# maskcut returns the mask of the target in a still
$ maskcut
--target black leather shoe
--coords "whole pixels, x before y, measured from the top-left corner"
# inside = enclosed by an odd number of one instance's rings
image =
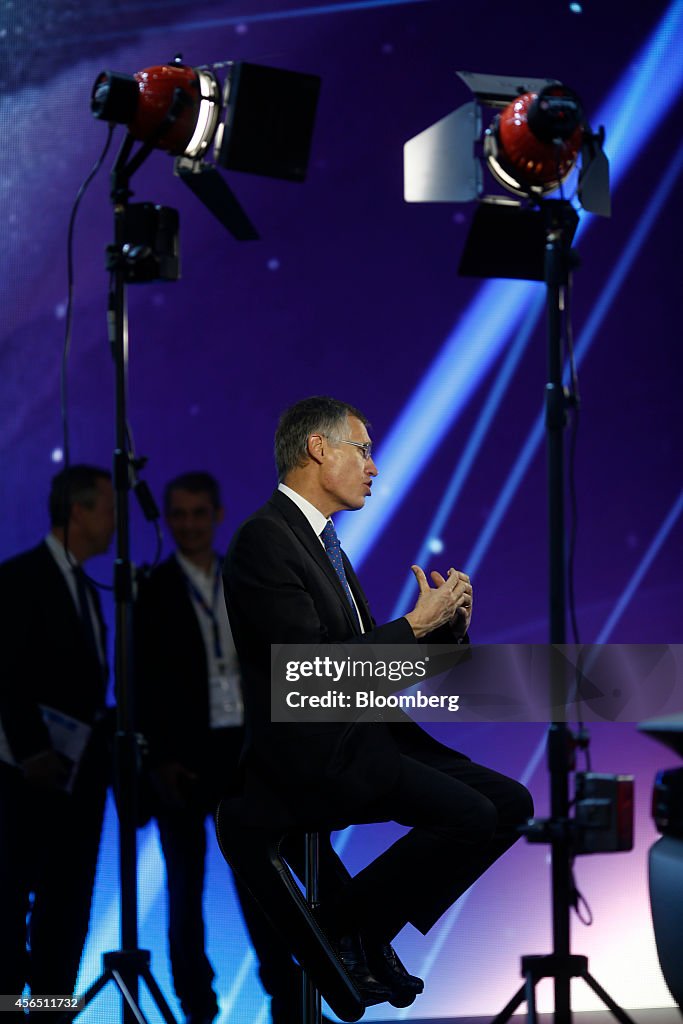
[[[422,979],[409,973],[391,944],[364,938],[363,943],[369,968],[376,978],[391,989],[393,994],[389,1001],[393,1006],[400,1007],[411,1005],[417,995],[421,994],[424,989],[424,983]]]
[[[336,953],[367,1006],[391,1000],[394,994],[391,988],[379,980],[370,971],[360,937],[357,933],[350,936],[344,936],[333,943]]]

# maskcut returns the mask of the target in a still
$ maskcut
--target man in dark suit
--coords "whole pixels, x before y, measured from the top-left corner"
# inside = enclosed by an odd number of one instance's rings
[[[49,501],[51,528],[44,542],[0,565],[0,595],[3,607],[3,677],[0,686],[0,886],[0,992],[19,995],[27,982],[33,995],[72,994],[87,932],[109,770],[109,740],[105,710],[106,672],[106,638],[98,595],[83,573],[81,564],[108,549],[114,532],[114,501],[110,472],[93,466],[75,465],[53,478]]]
[[[215,550],[215,535],[224,513],[217,481],[207,472],[188,472],[172,480],[165,488],[165,519],[177,550],[141,585],[135,612],[137,682],[143,731],[150,746],[151,809],[157,821],[166,866],[169,901],[169,946],[175,988],[189,1024],[208,1024],[218,1012],[213,969],[206,954],[202,905],[206,850],[206,817],[213,814],[220,798],[239,791],[238,763],[244,736],[240,673],[222,593],[220,562]],[[259,962],[262,982],[272,998],[271,1011],[274,1024],[296,1024],[300,992],[299,976],[288,950],[238,883],[237,894]]]
[[[369,1002],[384,998],[404,1006],[405,989],[421,992],[421,981],[407,974],[395,955],[390,941],[409,922],[426,934],[444,911],[518,838],[517,827],[533,813],[531,798],[523,786],[434,741],[415,723],[272,723],[270,719],[270,644],[415,644],[419,641],[466,643],[472,608],[472,585],[467,575],[450,568],[446,577],[433,571],[430,584],[421,568],[412,566],[420,590],[414,609],[395,621],[377,626],[349,561],[339,547],[330,516],[337,511],[362,509],[377,475],[365,416],[355,408],[332,399],[318,397],[303,400],[283,413],[274,440],[280,485],[268,502],[237,530],[223,568],[226,602],[244,679],[247,735],[244,763],[247,794],[254,794],[254,815],[261,814],[264,826],[277,807],[295,823],[396,821],[413,828],[351,880],[334,862],[329,847],[321,867],[322,919],[341,957]]]

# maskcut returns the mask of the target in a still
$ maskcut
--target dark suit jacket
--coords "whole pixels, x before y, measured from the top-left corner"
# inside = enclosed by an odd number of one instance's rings
[[[188,590],[183,572],[175,556],[171,556],[154,570],[149,578],[141,584],[135,607],[134,632],[138,724],[148,741],[152,761],[177,760],[190,770],[200,773],[210,768],[209,748],[212,738],[207,657],[202,631]],[[231,727],[230,749],[240,746]],[[230,773],[230,766],[225,764],[226,778]]]
[[[376,723],[271,723],[270,718],[270,645],[280,643],[417,644],[412,629],[404,617],[377,627],[372,617],[366,597],[348,559],[343,555],[347,579],[362,615],[365,632],[360,634],[344,591],[326,553],[302,512],[286,495],[276,490],[268,502],[236,530],[224,565],[224,585],[228,612],[243,675],[247,733],[244,763],[247,791],[264,817],[278,812],[283,801],[289,815],[299,822],[360,821],[363,806],[387,793],[397,779],[401,751],[420,752],[427,760],[444,749],[411,720],[400,724]],[[277,800],[269,804],[268,793],[277,790]]]
[[[166,759],[178,760],[190,768],[196,766],[209,732],[209,700],[207,659],[202,633],[180,566],[175,557],[171,556],[154,570],[149,578],[141,584],[135,607],[134,630],[136,677],[139,713],[139,724],[149,743],[152,760]]]
[[[62,574],[46,544],[42,543],[35,548],[16,556],[0,565],[0,600],[2,604],[3,638],[3,670],[0,685],[0,719],[14,758],[19,761],[49,748],[50,740],[38,704],[48,705],[91,725],[104,709],[106,684],[96,655],[88,646],[81,620]],[[93,598],[104,636],[104,627],[97,593],[92,589]]]

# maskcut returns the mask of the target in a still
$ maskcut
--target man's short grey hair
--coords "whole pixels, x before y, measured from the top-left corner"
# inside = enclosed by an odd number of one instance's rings
[[[73,464],[59,471],[52,479],[48,502],[48,507],[51,526],[63,528],[67,526],[74,504],[80,504],[92,509],[97,501],[99,480],[112,480],[112,474],[108,469],[86,464]]]
[[[346,429],[348,416],[355,417],[367,427],[370,423],[361,411],[351,405],[326,396],[313,396],[299,401],[284,411],[281,415],[275,435],[274,451],[279,483],[284,481],[288,474],[296,468],[304,466],[308,460],[307,442],[310,434],[318,434],[337,439]]]

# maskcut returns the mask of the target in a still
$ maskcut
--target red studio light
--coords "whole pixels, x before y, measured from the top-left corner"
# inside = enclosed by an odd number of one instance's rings
[[[531,192],[544,193],[554,191],[567,176],[575,164],[582,145],[584,130],[582,108],[576,94],[565,86],[554,83],[537,93],[527,92],[513,99],[495,118],[484,139],[484,153],[489,167],[496,180],[507,189],[520,195],[527,195]]]
[[[186,66],[177,59],[174,63],[150,67],[130,75],[106,71],[99,75],[93,86],[91,108],[96,118],[127,125],[129,134],[135,139],[176,156],[201,157],[212,141],[219,119],[221,103],[220,88],[215,75],[209,71]]]

